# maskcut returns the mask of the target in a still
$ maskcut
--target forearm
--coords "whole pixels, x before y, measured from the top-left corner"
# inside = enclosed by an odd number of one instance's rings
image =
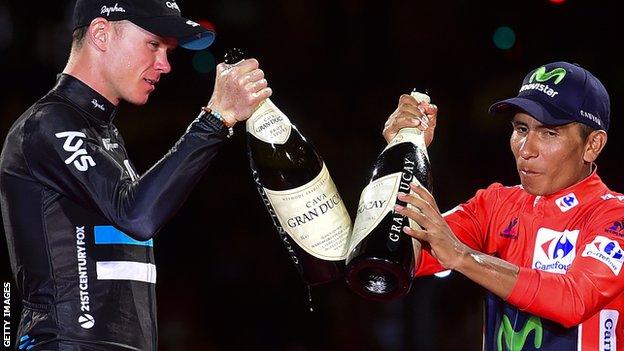
[[[465,253],[461,254],[461,258],[453,269],[461,273],[470,279],[493,293],[503,299],[506,299],[511,293],[518,279],[519,267],[506,261],[466,247]]]
[[[107,217],[130,235],[142,240],[147,240],[156,234],[160,229],[175,213],[181,206],[203,174],[220,147],[225,137],[211,130],[209,125],[194,125],[198,123],[205,123],[205,121],[195,121],[194,124],[167,154],[135,182],[126,185],[125,189],[118,191],[119,198],[113,202],[121,205],[112,210]]]

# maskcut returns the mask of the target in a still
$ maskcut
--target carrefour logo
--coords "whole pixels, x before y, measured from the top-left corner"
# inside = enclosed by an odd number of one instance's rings
[[[587,244],[582,254],[583,257],[591,257],[605,264],[608,268],[612,270],[615,275],[618,275],[624,263],[624,252],[621,247],[619,242],[603,236],[597,235],[590,244]]]
[[[543,329],[540,317],[532,316],[530,317],[519,331],[515,331],[508,316],[503,314],[502,320],[497,333],[497,350],[502,351],[506,350],[513,351],[519,351],[523,350],[530,333],[533,332],[533,345],[535,349],[541,349],[543,338]]]
[[[579,202],[577,198],[574,193],[571,193],[566,195],[555,200],[556,205],[559,207],[562,212],[566,212],[579,204]]]
[[[576,256],[576,246],[579,230],[565,230],[561,232],[545,228],[540,228],[537,233],[534,251],[532,268],[550,272],[562,274],[566,273]]]
[[[549,80],[554,77],[555,78],[554,83],[556,85],[560,83],[564,78],[566,74],[566,70],[563,68],[556,68],[546,73],[546,67],[542,66],[535,71],[531,76],[529,80],[530,83],[533,83],[533,81],[541,82],[545,82]]]

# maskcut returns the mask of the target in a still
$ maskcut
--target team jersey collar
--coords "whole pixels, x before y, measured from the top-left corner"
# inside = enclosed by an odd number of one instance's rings
[[[106,123],[111,123],[117,111],[117,107],[111,103],[104,97],[87,85],[78,79],[70,75],[62,73],[58,78],[57,83],[53,90],[77,105],[88,114],[96,119]]]
[[[535,202],[542,202],[546,206],[561,212],[566,212],[571,209],[593,197],[601,193],[601,190],[604,190],[604,184],[597,174],[597,168],[595,164],[593,164],[593,171],[588,177],[577,183],[552,194],[535,198]]]

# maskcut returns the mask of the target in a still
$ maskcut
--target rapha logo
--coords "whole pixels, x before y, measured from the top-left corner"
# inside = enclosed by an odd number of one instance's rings
[[[118,3],[115,3],[115,5],[111,7],[103,6],[101,9],[101,14],[106,14],[107,18],[111,13],[116,12],[126,12],[124,8],[119,6],[118,7]]]
[[[99,109],[103,111],[105,111],[105,109],[104,105],[99,103],[96,99],[94,99],[90,102],[94,105],[94,107]]]
[[[180,8],[179,7],[175,1],[167,1],[166,4],[167,7],[173,9],[178,10],[176,11],[181,12]]]
[[[508,225],[500,234],[501,237],[512,239],[516,239],[518,238],[518,234],[517,229],[518,219],[517,217],[513,217],[510,221]]]
[[[87,137],[84,133],[73,131],[67,131],[54,134],[58,138],[65,138],[65,141],[63,145],[64,150],[72,153],[72,155],[64,161],[68,165],[73,162],[74,166],[80,171],[84,172],[91,166],[95,166],[96,164],[92,157],[88,155],[86,149],[83,148],[84,142],[82,139]]]

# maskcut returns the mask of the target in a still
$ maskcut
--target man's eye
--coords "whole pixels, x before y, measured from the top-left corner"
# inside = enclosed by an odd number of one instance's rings
[[[516,125],[518,126],[514,126],[514,131],[518,132],[519,133],[525,133],[529,130],[524,126]]]
[[[551,130],[547,130],[546,133],[548,136],[553,137],[558,135],[559,134],[555,131]]]
[[[159,47],[159,43],[157,42],[149,42],[150,47],[153,49],[157,49]]]

